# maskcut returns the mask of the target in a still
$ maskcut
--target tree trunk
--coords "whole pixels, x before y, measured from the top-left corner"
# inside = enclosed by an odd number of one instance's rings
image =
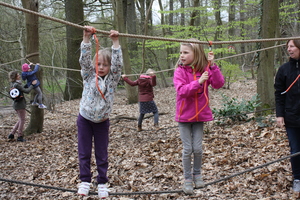
[[[217,26],[214,38],[215,41],[218,41],[219,40],[221,35],[222,35],[222,30],[221,25],[222,27],[221,10],[220,12],[221,6],[221,0],[215,0],[214,3],[215,14],[215,18]],[[222,45],[216,45],[216,48],[221,48]]]
[[[126,33],[126,29],[124,21],[123,8],[123,2],[118,0],[113,0],[114,13],[115,13],[117,25],[117,30],[122,33]],[[120,43],[122,48],[123,58],[124,70],[125,74],[132,74],[131,66],[130,65],[130,61],[127,43],[127,38],[125,37],[120,37]],[[136,87],[132,87],[127,84],[125,84],[125,86],[128,102],[129,104],[136,103],[138,102],[137,89]]]
[[[126,23],[127,30],[129,34],[137,34],[137,25],[138,21],[136,13],[135,5],[134,0],[127,0],[127,12],[125,13],[131,13],[129,14],[125,14],[126,18],[126,21],[131,23]],[[138,50],[137,39],[135,38],[128,38],[128,47],[132,53],[129,55],[132,57],[134,57],[136,54]]]
[[[275,70],[274,65],[275,60],[274,59],[275,49],[273,49],[262,51],[259,56],[259,63],[257,73],[257,92],[259,96],[262,103],[258,109],[274,107],[275,106],[274,87],[274,80]],[[278,34],[279,18],[279,4],[278,0],[262,0],[262,6],[261,31],[261,38],[267,39],[268,38],[276,38]],[[264,42],[261,44],[261,48],[265,48],[267,47],[274,46],[276,42]]]
[[[36,15],[25,13],[26,29],[26,46],[27,48],[26,53],[27,55],[33,53],[39,52],[39,27],[38,16]],[[30,121],[27,127],[24,131],[24,134],[27,135],[34,133],[39,133],[43,131],[44,114],[44,110],[40,109],[36,106],[31,106],[31,110]],[[38,0],[22,0],[22,4],[25,9],[28,9],[33,11],[38,12]],[[40,68],[36,75],[39,80],[41,84],[40,85],[41,91],[43,87],[43,70],[44,69]],[[34,63],[39,63],[39,57],[40,56],[36,55],[30,58],[30,61]],[[35,92],[31,92],[31,99],[33,99],[35,95]]]
[[[67,48],[67,68],[72,69],[80,69],[79,61],[80,52],[78,49],[82,40],[82,30],[72,26],[66,26]],[[64,93],[64,99],[67,100],[77,99],[81,97],[82,93],[82,81],[81,74],[77,71],[68,70],[67,73],[66,85]],[[84,17],[83,16],[83,5],[82,0],[65,0],[65,6],[66,20],[78,24],[83,24]]]

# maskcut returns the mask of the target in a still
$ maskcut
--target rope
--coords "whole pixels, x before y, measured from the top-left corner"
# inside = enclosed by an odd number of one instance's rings
[[[290,89],[296,82],[300,77],[300,73],[296,78],[291,84],[285,91],[281,93],[282,95],[288,92]]]
[[[67,25],[75,27],[81,29],[85,30],[85,27],[80,25],[63,20],[45,15],[37,12],[8,4],[9,3],[0,2],[0,5],[7,7],[27,13],[36,15],[43,18],[47,19]],[[217,45],[220,44],[227,44],[246,43],[265,42],[278,41],[282,41],[300,39],[300,36],[296,37],[278,38],[257,39],[244,40],[228,41],[214,41],[213,43]],[[190,42],[190,40],[171,38],[158,37],[142,35],[127,34],[123,33],[119,33],[119,36],[144,39],[158,40],[174,42]],[[110,33],[109,31],[105,31],[97,29],[96,28],[96,32],[101,33],[107,35],[111,34]],[[207,41],[193,41],[193,43],[205,44],[209,44],[208,43]]]
[[[267,166],[287,159],[293,157],[300,155],[300,152],[298,152],[293,154],[274,160],[266,163],[237,173],[233,174],[217,180],[206,183],[203,188],[208,186],[214,184],[227,180],[246,173],[262,168]],[[19,184],[28,185],[36,187],[40,187],[49,189],[58,190],[69,192],[77,193],[77,190],[68,189],[59,187],[47,186],[48,185],[37,184],[26,182],[8,179],[2,178],[0,178],[0,181],[14,183]],[[131,195],[135,195],[154,194],[175,193],[181,193],[184,191],[180,190],[168,190],[170,191],[164,190],[166,191],[150,191],[130,192],[120,192],[110,193],[108,194],[112,196]],[[90,192],[91,195],[96,195],[98,194],[94,192]]]
[[[27,55],[23,58],[22,58],[12,61],[6,63],[0,64],[0,67],[8,64],[14,63],[20,61],[21,61],[30,57],[37,55],[39,55],[39,52],[34,52],[36,53],[32,53]]]
[[[95,77],[96,87],[100,94],[103,99],[106,100],[104,95],[101,90],[99,86],[98,77],[99,79],[98,71],[99,73],[99,67],[98,63],[99,55],[98,57],[99,51],[99,43],[98,39],[96,35],[96,30],[93,26],[92,28],[93,29],[88,31],[92,31],[93,37],[93,38],[95,41],[96,45],[96,49],[95,64],[95,72],[96,70]]]

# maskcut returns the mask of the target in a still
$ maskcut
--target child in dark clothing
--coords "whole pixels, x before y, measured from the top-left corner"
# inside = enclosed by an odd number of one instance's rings
[[[14,126],[11,132],[8,137],[8,139],[14,139],[14,136],[16,132],[18,135],[17,141],[22,142],[26,141],[25,140],[23,137],[23,130],[25,122],[26,110],[25,111],[26,106],[26,102],[25,98],[20,98],[19,100],[15,100],[13,103],[13,107],[16,111],[17,115],[18,115],[19,119],[15,125]],[[29,85],[29,87],[25,88],[22,86],[20,74],[16,71],[13,71],[9,73],[9,78],[8,76],[10,83],[10,88],[15,88],[19,90],[20,92],[24,93],[28,93],[33,89],[35,84],[37,84],[37,82],[36,80],[32,81],[32,85]]]
[[[147,113],[151,113],[151,111],[154,115],[154,125],[158,130],[158,126],[159,116],[157,107],[153,99],[154,98],[153,87],[156,86],[156,77],[153,70],[149,68],[146,72],[147,76],[142,74],[136,81],[131,81],[124,73],[122,76],[123,80],[127,83],[132,86],[134,86],[138,85],[139,95],[139,106],[140,114],[138,120],[138,132],[142,131],[142,123],[144,116]]]
[[[36,79],[37,83],[34,87],[36,94],[34,98],[34,100],[32,104],[33,106],[37,106],[42,109],[46,109],[47,108],[42,102],[42,92],[39,86],[40,84],[40,83],[35,74],[39,69],[39,63],[36,64],[34,70],[32,71],[30,67],[30,66],[34,64],[30,63],[29,65],[26,63],[25,62],[22,66],[22,78],[23,80],[27,80],[27,82],[26,86],[29,87],[34,79],[35,81]]]

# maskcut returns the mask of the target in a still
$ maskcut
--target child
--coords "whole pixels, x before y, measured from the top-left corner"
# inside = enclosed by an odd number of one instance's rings
[[[39,86],[40,84],[40,83],[35,74],[39,69],[39,63],[36,64],[34,70],[32,71],[30,67],[30,66],[34,64],[30,63],[29,65],[26,63],[25,62],[22,66],[22,78],[23,80],[27,80],[27,82],[26,86],[28,87],[30,86],[32,81],[35,80],[37,80],[37,84],[34,87],[34,91],[35,89],[36,94],[34,98],[34,100],[32,104],[33,106],[37,106],[41,109],[46,109],[47,107],[43,104],[42,103],[42,92]]]
[[[158,130],[158,124],[159,116],[157,107],[154,101],[153,100],[154,96],[153,92],[153,88],[156,84],[156,77],[153,70],[152,69],[148,69],[145,73],[150,75],[142,75],[135,81],[131,81],[125,74],[121,76],[125,82],[132,86],[134,86],[138,85],[139,97],[139,110],[140,114],[138,120],[138,132],[142,131],[142,123],[144,116],[147,113],[151,113],[151,111],[154,115],[154,128],[155,126]]]
[[[23,137],[23,130],[25,122],[26,110],[25,111],[26,105],[26,101],[24,97],[21,98],[17,100],[14,100],[13,104],[13,108],[15,109],[19,119],[13,128],[11,132],[7,138],[11,140],[14,139],[14,136],[17,131],[18,136],[17,141],[24,142],[25,140]],[[37,82],[36,80],[32,81],[32,85],[29,85],[29,87],[25,88],[22,86],[21,78],[20,74],[16,71],[11,71],[8,76],[10,82],[10,88],[15,88],[19,90],[20,92],[25,93],[29,93],[34,87],[33,85],[37,84]]]
[[[204,187],[204,183],[201,175],[202,155],[203,124],[204,122],[213,120],[212,112],[208,105],[208,86],[210,85],[216,89],[221,88],[224,84],[224,78],[218,67],[213,61],[214,57],[212,51],[208,55],[208,59],[205,55],[203,48],[200,44],[192,43],[196,39],[192,39],[191,43],[182,43],[180,47],[180,57],[175,67],[174,78],[173,80],[176,91],[176,110],[175,121],[177,121],[179,126],[180,135],[183,145],[182,159],[184,174],[184,180],[183,191],[187,194],[193,194],[193,181],[196,188]],[[192,166],[192,154],[193,156],[193,171],[191,170]]]
[[[121,47],[119,46],[118,32],[113,30],[110,31],[110,38],[112,39],[113,45],[111,49],[103,49],[98,52],[98,58],[95,56],[93,62],[91,59],[91,55],[92,45],[90,41],[90,38],[93,33],[94,28],[90,26],[86,26],[83,35],[83,40],[81,44],[81,53],[79,61],[81,66],[81,75],[83,79],[83,86],[82,98],[80,102],[80,108],[77,121],[78,133],[78,147],[79,167],[81,184],[79,185],[78,194],[86,196],[89,192],[91,184],[91,180],[92,176],[91,171],[91,161],[92,143],[94,140],[94,146],[96,162],[98,174],[97,178],[98,186],[98,194],[100,198],[104,198],[108,197],[108,190],[106,184],[108,181],[107,173],[108,167],[108,154],[109,132],[109,114],[111,113],[114,96],[114,92],[120,79],[123,63]],[[99,74],[95,74],[97,70]],[[98,59],[98,62],[94,61]]]

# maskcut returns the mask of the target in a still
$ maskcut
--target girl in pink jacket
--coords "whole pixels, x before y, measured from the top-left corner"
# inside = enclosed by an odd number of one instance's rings
[[[180,136],[183,144],[182,161],[183,162],[184,178],[183,191],[187,194],[193,194],[193,181],[197,189],[205,186],[201,173],[202,155],[203,122],[214,120],[213,119],[212,112],[208,104],[209,103],[208,94],[208,87],[210,84],[213,88],[218,89],[224,85],[224,78],[218,66],[213,62],[214,56],[212,52],[209,53],[207,59],[202,45],[192,42],[199,40],[191,39],[191,43],[182,43],[180,47],[180,57],[175,67],[174,78],[173,80],[176,91],[176,110],[175,121],[177,121],[179,126]],[[192,165],[192,154],[194,160]]]

